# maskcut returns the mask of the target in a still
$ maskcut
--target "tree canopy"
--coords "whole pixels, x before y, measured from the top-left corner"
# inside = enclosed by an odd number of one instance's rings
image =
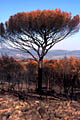
[[[60,9],[56,9],[54,10],[37,10],[29,12],[24,12],[18,13],[10,17],[8,21],[4,24],[6,24],[6,28],[5,32],[8,33],[4,36],[6,37],[18,48],[25,51],[26,52],[28,52],[32,57],[36,59],[33,55],[29,50],[28,48],[30,48],[36,52],[38,60],[43,58],[47,53],[49,49],[50,49],[58,42],[62,40],[66,37],[72,34],[78,29],[79,19],[79,15],[77,15],[73,17],[70,15],[72,14],[65,11],[61,11]],[[1,27],[2,28],[0,33],[3,34],[4,32],[3,26],[1,22],[0,28]]]

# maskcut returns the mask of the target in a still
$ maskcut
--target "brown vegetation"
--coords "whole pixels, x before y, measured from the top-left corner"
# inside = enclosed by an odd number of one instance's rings
[[[79,97],[80,78],[80,59],[78,58],[73,57],[67,58],[66,57],[62,59],[55,59],[49,60],[45,59],[43,62],[43,87],[42,85],[43,92],[40,94],[44,95],[48,95],[52,96],[56,94],[57,96],[59,95],[69,98],[73,98],[77,99],[77,97]],[[25,93],[32,91],[34,91],[37,89],[38,79],[37,81],[38,73],[37,69],[38,65],[37,62],[33,60],[26,60],[24,65],[24,61],[17,61],[12,58],[10,58],[7,56],[3,56],[0,60],[0,89],[4,89],[10,91],[18,91],[23,92],[24,90],[24,97]]]

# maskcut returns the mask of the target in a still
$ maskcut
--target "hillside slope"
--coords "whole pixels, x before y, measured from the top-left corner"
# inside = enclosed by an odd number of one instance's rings
[[[46,56],[44,57],[49,59],[52,58],[50,59],[55,58],[63,58],[64,56],[71,57],[69,56],[74,56],[78,58],[80,58],[80,50],[75,50],[71,51],[67,50],[50,50]],[[3,48],[5,47],[1,48],[0,49],[0,54],[6,54],[10,56],[14,56],[13,57],[24,59],[22,58],[30,58],[31,56],[27,53],[23,53],[25,52],[15,49],[17,50],[13,49]],[[31,50],[31,53],[32,51],[35,56],[36,56],[36,53]]]

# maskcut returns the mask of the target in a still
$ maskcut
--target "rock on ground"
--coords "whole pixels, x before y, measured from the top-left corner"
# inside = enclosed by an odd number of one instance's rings
[[[20,101],[18,98],[8,94],[4,94],[6,95],[0,95],[0,120],[80,120],[80,103],[79,103],[76,101],[67,101],[57,100],[59,99],[55,100],[56,99],[52,100],[47,100],[49,101],[43,100],[43,101],[36,99],[38,100],[34,99],[28,99],[25,101]]]

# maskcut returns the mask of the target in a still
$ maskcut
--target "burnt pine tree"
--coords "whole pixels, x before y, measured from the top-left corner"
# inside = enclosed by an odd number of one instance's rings
[[[21,12],[14,15],[10,17],[8,21],[5,23],[6,27],[5,26],[5,31],[4,33],[3,26],[1,23],[2,28],[2,32],[0,32],[1,35],[2,33],[2,38],[3,36],[6,40],[5,42],[8,44],[12,45],[12,46],[24,51],[25,52],[30,54],[38,63],[38,91],[40,92],[42,89],[42,62],[44,57],[47,53],[54,45],[62,40],[68,36],[71,35],[78,30],[79,19],[79,15],[77,15],[73,17],[72,18],[71,13],[66,12],[59,9],[54,9],[56,10],[37,10],[29,12]],[[31,50],[31,49],[36,52],[36,57]]]

